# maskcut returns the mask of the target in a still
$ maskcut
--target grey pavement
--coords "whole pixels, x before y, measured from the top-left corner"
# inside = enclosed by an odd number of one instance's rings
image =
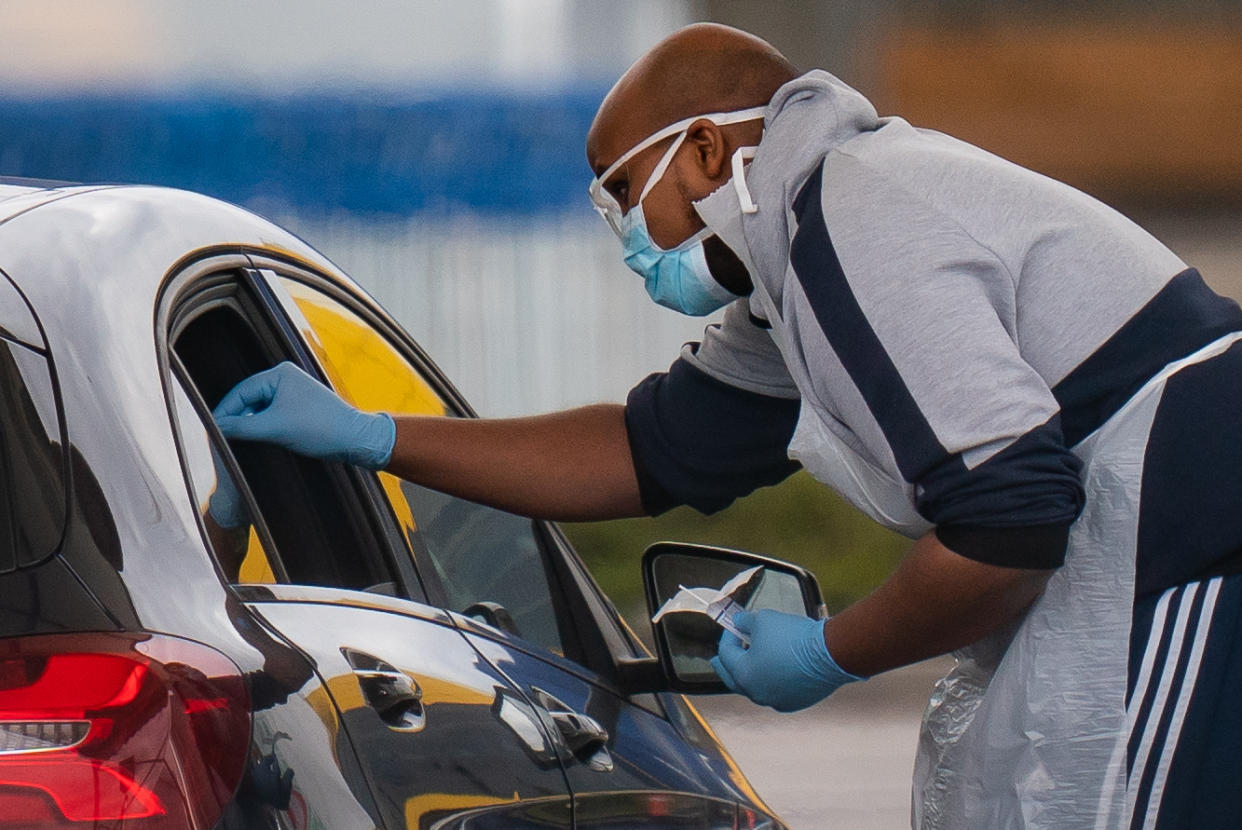
[[[911,774],[920,720],[933,684],[951,666],[951,659],[939,658],[844,687],[826,701],[801,712],[782,715],[735,696],[701,697],[693,700],[760,795],[793,830],[886,830],[909,827]]]

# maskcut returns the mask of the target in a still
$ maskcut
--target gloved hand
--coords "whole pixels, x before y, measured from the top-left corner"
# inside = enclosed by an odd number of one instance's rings
[[[208,512],[218,527],[229,531],[249,523],[248,512],[230,474],[213,446],[211,452],[216,478],[216,486],[208,500]]]
[[[755,612],[740,612],[734,618],[734,624],[752,639],[747,648],[735,634],[726,630],[720,639],[717,656],[710,661],[720,679],[733,691],[745,695],[755,702],[782,712],[790,712],[805,708],[824,699],[846,683],[864,679],[841,669],[829,653],[823,637],[824,620],[816,620],[768,609]]]
[[[350,463],[376,470],[384,468],[390,459],[396,436],[395,421],[386,413],[364,413],[349,405],[328,388],[291,363],[284,363],[243,380],[224,396],[213,412],[213,416],[226,438],[274,443],[297,453],[313,457]]]

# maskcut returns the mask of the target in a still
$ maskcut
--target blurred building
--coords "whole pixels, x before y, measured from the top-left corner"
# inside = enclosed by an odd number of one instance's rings
[[[290,226],[347,269],[398,315],[485,414],[531,412],[602,399],[618,400],[641,375],[664,368],[703,324],[653,306],[619,259],[619,244],[588,209],[583,139],[597,104],[618,74],[656,39],[693,20],[716,19],[764,35],[801,67],[826,67],[866,92],[883,112],[954,134],[1123,205],[1242,205],[1242,5],[1236,2],[1124,0],[1085,4],[964,0],[809,3],[790,0],[375,0],[363,5],[324,0],[204,3],[192,0],[5,0],[0,12],[0,174],[85,181],[147,182],[190,188],[248,206]]]
[[[1107,0],[1090,3],[1002,0],[939,0],[935,2],[863,0],[853,3],[804,3],[788,0],[751,3],[734,0],[702,0],[703,16],[740,26],[771,39],[799,65],[828,67],[869,95],[882,113],[898,114],[917,125],[939,129],[1122,205],[1242,205],[1242,4],[1232,0]]]

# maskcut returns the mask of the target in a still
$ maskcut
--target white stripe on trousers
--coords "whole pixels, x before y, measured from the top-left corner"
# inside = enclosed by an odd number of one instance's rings
[[[1168,589],[1160,598],[1154,611],[1149,633],[1149,640],[1144,652],[1139,674],[1127,708],[1127,729],[1117,742],[1110,764],[1110,769],[1124,768],[1128,750],[1129,737],[1135,731],[1135,720],[1149,684],[1160,636],[1164,629],[1169,605],[1175,589]],[[1095,830],[1108,830],[1122,825],[1114,824],[1115,818],[1112,808],[1116,779],[1110,775],[1105,782],[1097,811]],[[1130,813],[1130,805],[1127,799],[1126,818]],[[1128,819],[1123,826],[1129,828]],[[1150,639],[1155,636],[1155,643]]]
[[[1127,815],[1135,815],[1137,796],[1160,719],[1164,709],[1180,655],[1191,606],[1199,588],[1199,583],[1191,583],[1183,592],[1175,621],[1167,656],[1161,670],[1159,682],[1148,719],[1143,726],[1142,737],[1132,767],[1127,788]],[[1154,654],[1158,649],[1165,629],[1153,627],[1148,639],[1147,652]],[[1128,717],[1132,723],[1137,717],[1144,701],[1137,694],[1132,697]],[[1167,595],[1176,590],[1171,588]]]
[[[1127,786],[1127,811],[1130,816],[1143,815],[1143,830],[1155,828],[1165,784],[1198,674],[1222,578],[1217,577],[1206,583],[1204,602],[1197,619],[1190,625],[1189,614],[1202,583],[1185,585],[1152,708],[1142,726],[1143,731]],[[1138,725],[1137,720],[1153,673],[1155,657],[1167,625],[1167,609],[1175,587],[1162,595],[1156,608],[1140,671],[1127,713],[1131,736]],[[1137,804],[1138,795],[1160,724],[1169,701],[1169,692],[1175,680],[1181,652],[1189,637],[1193,637],[1185,670],[1156,768],[1151,789],[1145,805]]]

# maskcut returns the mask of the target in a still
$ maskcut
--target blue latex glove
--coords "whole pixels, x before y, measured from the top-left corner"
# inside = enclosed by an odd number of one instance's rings
[[[816,620],[768,609],[755,612],[740,612],[732,619],[735,625],[752,639],[748,648],[735,634],[726,630],[720,639],[717,656],[711,659],[711,665],[723,682],[733,691],[781,712],[791,712],[808,707],[827,697],[846,683],[864,679],[841,669],[829,653],[823,637],[824,620]]]
[[[208,512],[218,527],[229,531],[249,523],[248,513],[232,478],[213,446],[211,452],[216,478],[216,486],[208,501]]]
[[[240,382],[222,399],[213,412],[213,416],[226,438],[274,443],[302,455],[354,464],[376,470],[387,467],[396,438],[395,421],[385,413],[364,413],[349,405],[328,388],[291,363],[283,362],[274,368],[258,373]]]

